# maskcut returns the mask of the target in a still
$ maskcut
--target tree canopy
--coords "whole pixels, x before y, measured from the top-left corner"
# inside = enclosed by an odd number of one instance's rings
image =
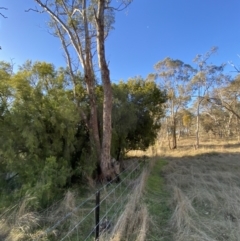
[[[0,160],[1,170],[7,182],[6,187],[11,183],[13,190],[20,190],[15,194],[20,196],[27,192],[34,195],[45,205],[61,193],[64,188],[73,185],[77,180],[80,184],[88,177],[92,176],[97,166],[97,158],[92,145],[88,126],[77,108],[82,108],[86,116],[90,115],[90,108],[85,85],[80,74],[74,77],[77,82],[75,93],[77,100],[74,95],[68,70],[63,68],[56,69],[52,63],[26,61],[15,74],[10,63],[0,62],[0,118],[1,122],[0,127]],[[137,78],[130,79],[126,82],[121,81],[117,84],[112,84],[113,94],[112,135],[111,156],[121,160],[127,152],[134,149],[144,150],[154,143],[160,126],[160,120],[164,113],[163,104],[166,100],[166,93],[160,90],[154,81]],[[102,115],[103,89],[100,84],[96,89],[98,104],[98,114]],[[103,124],[100,120],[98,124],[101,128]]]

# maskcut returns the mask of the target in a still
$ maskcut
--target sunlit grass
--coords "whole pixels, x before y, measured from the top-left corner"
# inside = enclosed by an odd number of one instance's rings
[[[160,155],[162,158],[156,158],[156,162],[148,179],[146,186],[146,200],[150,217],[148,227],[147,240],[186,241],[215,241],[240,240],[240,182],[239,178],[240,168],[240,146],[238,141],[232,140],[215,139],[215,140],[202,139],[200,148],[196,150],[192,144],[194,140],[181,139],[178,143],[180,147],[176,150],[169,150],[168,145],[154,146],[144,153],[139,152],[133,152],[133,156],[142,155],[153,156]]]
[[[162,170],[167,163],[167,162],[158,158],[156,158],[149,161],[154,163],[151,164],[151,170],[148,178],[146,183],[145,200],[150,217],[149,222],[149,227],[146,240],[153,241],[163,240],[168,241],[172,240],[171,237],[171,233],[168,227],[168,222],[171,215],[171,211],[169,205],[169,200],[170,196],[164,182],[163,174]]]

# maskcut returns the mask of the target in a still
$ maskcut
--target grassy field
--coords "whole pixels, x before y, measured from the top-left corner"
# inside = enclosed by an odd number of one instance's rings
[[[240,145],[234,141],[224,142],[218,141],[204,142],[198,150],[195,150],[188,141],[182,140],[179,145],[179,149],[170,152],[167,148],[156,149],[156,147],[149,150],[147,154],[150,156],[152,154],[161,156],[154,165],[152,175],[149,177],[147,186],[151,189],[147,193],[148,210],[150,218],[148,231],[146,240],[201,241],[213,241],[240,240]],[[163,165],[166,161],[167,165]]]
[[[125,209],[119,217],[110,233],[100,239],[100,241],[220,241],[234,241],[240,240],[240,144],[233,141],[223,141],[215,140],[202,142],[201,147],[195,151],[191,140],[180,140],[178,150],[170,150],[163,145],[151,147],[147,152],[133,152],[132,155],[149,156],[147,160],[149,164],[143,170],[142,174],[132,182],[133,188]],[[44,215],[55,220],[57,215],[66,213],[74,209],[78,202],[72,194],[68,193],[64,199],[46,215],[28,212],[27,200],[10,210],[6,210],[8,215],[2,214],[0,218],[0,240],[14,241],[27,240],[33,240],[36,233],[29,235],[35,230],[42,232],[38,228]],[[75,220],[75,215],[71,221],[74,226]],[[76,214],[77,219],[80,214]]]

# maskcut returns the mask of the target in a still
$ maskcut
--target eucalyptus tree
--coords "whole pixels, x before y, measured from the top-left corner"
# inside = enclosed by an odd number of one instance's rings
[[[239,107],[237,106],[239,105],[240,93],[239,86],[240,88],[240,75],[238,75],[232,80],[226,77],[225,75],[225,79],[228,79],[228,83],[224,86],[220,86],[220,87],[215,89],[212,94],[212,98],[209,99],[209,101],[216,105],[220,106],[224,108],[235,116],[236,116],[236,118],[240,119]]]
[[[216,138],[217,136],[221,138],[227,135],[229,128],[228,128],[231,121],[231,115],[229,115],[228,111],[221,106],[219,105],[215,105],[211,100],[212,93],[210,93],[209,96],[202,101],[201,106],[200,118],[201,126],[205,132],[209,134],[213,134]],[[215,90],[219,88],[214,89]]]
[[[178,135],[178,139],[182,136],[190,136],[192,123],[193,121],[193,114],[192,114],[190,109],[188,107],[180,110],[177,117],[178,123],[178,128],[179,130]]]
[[[229,137],[233,131],[231,130],[231,126],[235,124],[232,123],[234,122],[238,123],[235,125],[238,126],[240,121],[240,93],[239,89],[240,85],[240,75],[238,75],[232,78],[232,77],[224,75],[223,78],[223,84],[217,88],[212,91],[212,96],[208,99],[211,104],[215,106],[215,108],[223,109],[224,112],[227,112],[228,117],[225,121],[225,128],[227,131]],[[235,132],[237,132],[239,137],[239,128],[237,127]]]
[[[190,65],[186,64],[180,60],[174,60],[168,57],[163,60],[158,62],[155,66],[159,80],[160,87],[166,90],[167,92],[168,99],[166,103],[167,114],[170,116],[170,130],[172,137],[172,144],[171,149],[176,149],[177,147],[176,129],[177,123],[177,116],[180,110],[186,107],[189,102],[191,98],[191,88],[190,81],[193,74],[194,70]]]
[[[51,0],[47,1],[39,0],[34,0],[43,10],[48,13],[51,18],[51,22],[50,26],[54,29],[55,33],[60,39],[65,52],[70,74],[72,77],[74,87],[76,85],[75,80],[73,60],[69,48],[72,47],[79,61],[84,72],[84,79],[86,84],[90,102],[90,114],[89,129],[92,142],[94,144],[103,174],[107,178],[111,175],[110,164],[111,129],[112,91],[110,77],[110,73],[105,54],[105,40],[114,23],[114,11],[122,10],[130,4],[132,0],[124,0],[120,1],[118,6],[114,5],[111,0],[75,0],[69,1],[59,0],[55,1]],[[100,138],[99,133],[97,113],[97,108],[95,88],[95,68],[94,63],[95,59],[98,63],[98,66],[100,70],[104,96],[103,107],[103,126],[102,137]],[[84,116],[83,111],[80,115]]]
[[[197,149],[199,146],[199,137],[200,115],[200,110],[202,102],[208,98],[211,91],[218,83],[222,81],[222,72],[224,68],[224,64],[218,66],[207,62],[212,55],[212,54],[216,53],[217,49],[218,48],[214,47],[209,50],[209,51],[202,55],[198,54],[194,59],[193,61],[197,66],[197,71],[196,73],[192,79],[192,83],[194,87],[195,94],[193,95],[197,98],[195,103],[196,107],[196,139],[195,148]]]

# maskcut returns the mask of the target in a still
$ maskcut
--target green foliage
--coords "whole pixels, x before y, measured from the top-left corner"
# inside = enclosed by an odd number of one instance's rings
[[[195,71],[191,66],[179,60],[174,60],[168,57],[163,60],[158,62],[155,66],[156,71],[157,71],[160,84],[162,88],[167,90],[168,98],[167,105],[168,111],[172,116],[173,119],[179,110],[184,107],[189,103],[191,94],[192,88],[190,80]]]
[[[56,157],[51,156],[44,161],[44,165],[42,169],[38,174],[38,179],[33,182],[29,181],[24,183],[22,186],[22,193],[27,194],[32,197],[33,195],[35,198],[33,204],[35,209],[37,206],[44,207],[48,205],[59,196],[63,190],[64,186],[65,186],[70,174],[70,168],[68,162],[62,158],[57,159]],[[30,179],[33,180],[33,177]]]
[[[182,118],[182,122],[184,127],[189,127],[191,124],[193,119],[193,115],[189,110],[185,109],[184,109],[181,114]]]
[[[10,76],[6,70],[5,65],[0,65],[0,74],[1,82],[0,89],[5,91],[1,91],[2,97],[0,103],[3,109],[5,99],[5,106],[7,103],[7,111],[2,111],[0,127],[1,134],[0,139],[0,163],[3,176],[7,173],[17,173],[16,180],[21,189],[16,196],[24,195],[28,192],[35,196],[42,205],[45,205],[60,193],[63,187],[71,183],[71,177],[74,175],[82,176],[83,169],[74,169],[81,160],[82,148],[89,150],[88,132],[84,124],[80,119],[77,107],[71,97],[72,95],[66,87],[69,85],[67,76],[63,70],[56,71],[53,65],[43,62],[32,63],[29,60],[15,75]],[[88,165],[91,163],[82,163],[81,165]],[[82,88],[78,88],[79,93]]]
[[[89,99],[86,93],[86,88],[81,79],[81,75],[75,76],[75,99],[71,88],[71,80],[67,69],[56,70],[53,65],[45,62],[35,62],[27,61],[16,73],[12,73],[11,65],[4,62],[0,63],[0,153],[0,189],[2,193],[8,194],[9,199],[21,198],[27,194],[34,197],[32,205],[39,207],[47,206],[56,198],[63,193],[63,189],[92,175],[96,169],[97,159],[96,152],[90,140],[89,135],[88,123],[80,118],[79,108],[89,119]],[[149,145],[153,144],[160,126],[160,119],[163,115],[163,109],[162,105],[166,100],[166,94],[158,88],[154,80],[144,80],[140,77],[112,85],[114,94],[112,124],[113,128],[112,141],[112,155],[119,159],[128,151],[134,149],[145,150]],[[102,115],[103,90],[100,85],[95,88],[98,99],[98,116]],[[100,128],[103,123],[99,122]]]
[[[118,158],[127,151],[137,149],[144,150],[154,143],[157,133],[160,128],[160,118],[163,117],[163,109],[162,105],[166,100],[166,94],[158,88],[154,81],[143,80],[142,78],[134,78],[136,79],[131,79],[126,82],[122,82],[113,85],[113,94],[114,98],[113,103],[112,121],[113,125],[112,154]]]
[[[2,61],[0,63],[0,101],[0,118],[2,119],[5,112],[6,110],[7,112],[8,102],[9,97],[10,99],[11,93],[11,89],[9,85],[9,81],[10,82],[12,68],[10,64]]]

